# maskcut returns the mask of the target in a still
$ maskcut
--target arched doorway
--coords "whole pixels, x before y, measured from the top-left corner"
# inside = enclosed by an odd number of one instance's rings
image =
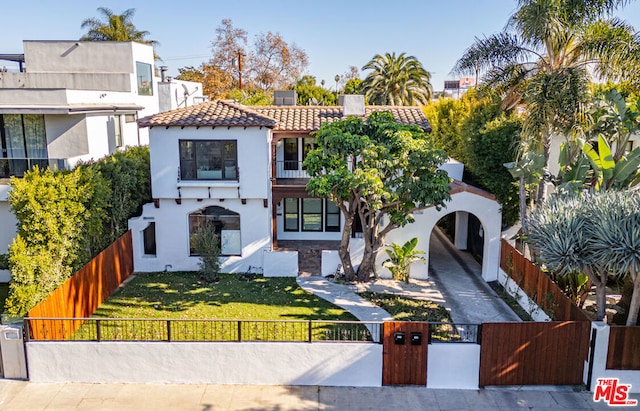
[[[485,244],[484,228],[481,222],[474,214],[463,211],[456,211],[442,216],[436,223],[431,231],[429,239],[429,269],[430,275],[437,275],[452,271],[465,273],[476,278],[481,278]]]

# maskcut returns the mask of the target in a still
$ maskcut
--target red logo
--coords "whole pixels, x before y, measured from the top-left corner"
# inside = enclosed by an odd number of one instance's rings
[[[628,399],[629,391],[631,388],[631,384],[620,384],[618,378],[604,378],[596,380],[598,381],[594,394],[594,402],[598,402],[602,400],[610,406],[636,406],[639,401],[632,399]]]

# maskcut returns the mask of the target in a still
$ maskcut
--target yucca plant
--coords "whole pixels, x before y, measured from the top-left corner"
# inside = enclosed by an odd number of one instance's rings
[[[400,280],[408,283],[410,274],[409,271],[410,265],[415,262],[421,262],[426,263],[426,259],[421,255],[425,253],[416,249],[418,242],[418,238],[414,237],[401,246],[395,243],[388,245],[386,251],[390,259],[385,260],[382,265],[390,270],[394,280]]]

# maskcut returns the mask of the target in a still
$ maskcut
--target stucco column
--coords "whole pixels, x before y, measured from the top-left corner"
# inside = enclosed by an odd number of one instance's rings
[[[467,250],[468,226],[468,213],[463,211],[456,211],[455,216],[455,247],[459,250]]]

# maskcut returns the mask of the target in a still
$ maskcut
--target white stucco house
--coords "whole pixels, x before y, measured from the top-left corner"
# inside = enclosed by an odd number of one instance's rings
[[[0,54],[0,60],[18,62],[18,71],[0,71],[0,186],[0,254],[5,253],[16,233],[16,221],[8,206],[9,177],[22,177],[25,171],[35,166],[58,168],[73,167],[77,162],[100,158],[124,147],[148,144],[148,129],[138,129],[136,121],[139,117],[203,102],[202,88],[199,83],[173,81],[155,76],[153,47],[135,42],[31,41],[23,41],[24,54]],[[0,281],[8,281],[8,272],[0,269]]]
[[[221,266],[223,272],[262,272],[266,275],[297,275],[305,256],[297,254],[309,243],[322,250],[322,274],[334,273],[339,262],[336,250],[345,223],[338,208],[328,200],[309,195],[305,188],[308,177],[301,163],[314,143],[310,133],[318,129],[323,122],[336,120],[351,115],[367,116],[374,111],[389,110],[398,121],[420,125],[425,130],[431,129],[420,107],[364,106],[362,96],[346,96],[343,106],[246,106],[230,101],[219,100],[155,115],[139,120],[140,127],[149,129],[153,202],[144,206],[142,215],[129,221],[133,233],[135,270],[139,272],[197,270],[199,259],[190,248],[190,235],[205,221],[213,222],[218,230],[221,246]],[[501,219],[500,206],[492,195],[460,182],[464,165],[453,160],[443,166],[452,178],[452,199],[441,212],[431,208],[415,213],[416,222],[388,235],[389,242],[403,242],[417,235],[422,251],[428,251],[431,231],[442,216],[452,213],[456,216],[456,246],[466,249],[468,216],[473,213],[480,221],[484,237],[483,262],[483,277],[488,280],[497,280],[499,258]],[[352,254],[357,255],[363,241],[358,235],[358,226],[352,228]],[[412,268],[412,278],[427,278],[427,264]],[[389,275],[388,270],[379,268],[379,275]]]

